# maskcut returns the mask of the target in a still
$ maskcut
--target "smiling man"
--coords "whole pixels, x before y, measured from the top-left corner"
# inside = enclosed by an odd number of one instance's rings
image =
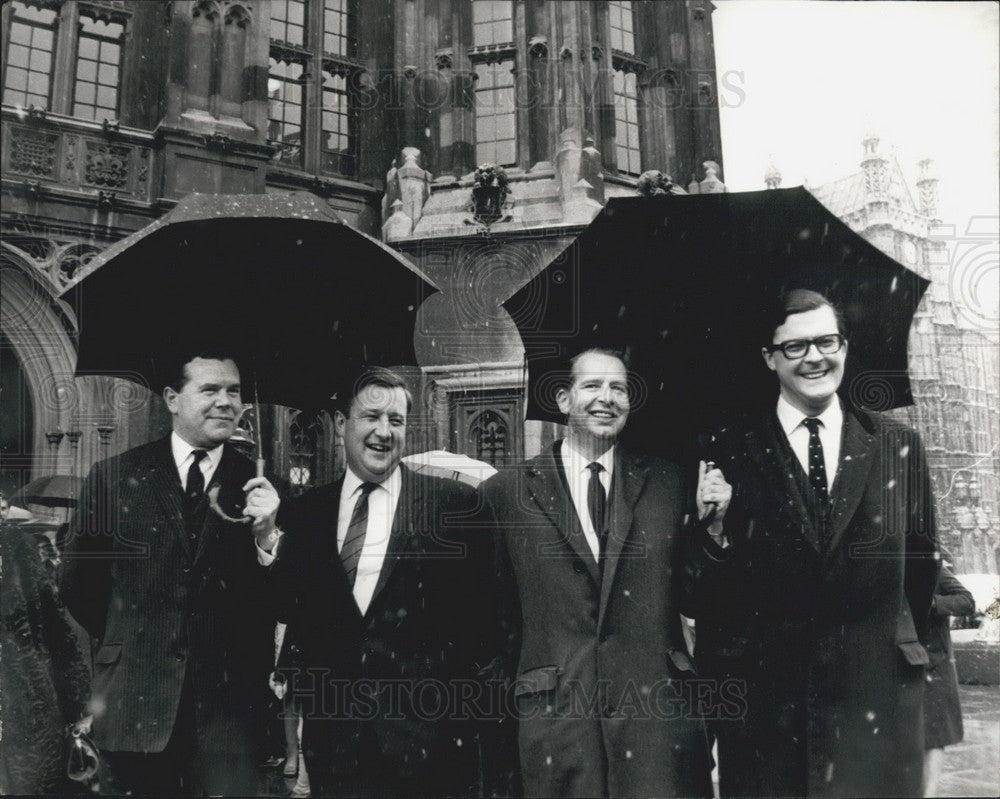
[[[359,373],[334,416],[335,428],[344,445],[346,472],[342,480],[313,490],[282,507],[281,526],[286,531],[273,566],[274,587],[288,631],[301,653],[301,672],[284,668],[292,693],[303,707],[303,752],[314,795],[392,797],[472,796],[483,795],[480,734],[487,730],[482,712],[486,687],[479,678],[500,651],[497,606],[489,594],[492,556],[488,537],[473,524],[477,509],[475,490],[461,482],[418,474],[401,464],[412,400],[404,379],[390,370],[371,366]]]
[[[69,610],[96,640],[90,708],[95,740],[102,753],[100,790],[108,795],[160,795],[247,794],[256,791],[251,732],[267,698],[261,687],[268,672],[273,628],[267,629],[263,592],[266,572],[255,545],[271,547],[279,497],[267,479],[255,477],[254,465],[228,444],[242,412],[240,377],[236,363],[224,352],[194,349],[177,357],[162,393],[174,428],[171,435],[96,464],[84,485],[64,553],[61,593]]]
[[[926,653],[919,642],[927,626],[937,569],[933,495],[921,441],[915,431],[875,414],[856,409],[838,395],[849,350],[838,312],[824,296],[800,288],[778,298],[761,356],[778,379],[779,395],[774,411],[745,430],[734,426],[719,435],[713,457],[721,468],[702,475],[698,499],[702,512],[711,502],[716,512],[708,530],[687,539],[685,575],[692,577],[689,612],[697,621],[697,660],[704,676],[742,686],[743,714],[717,723],[721,796],[920,796],[923,754],[921,708]]]
[[[573,357],[567,379],[555,396],[566,421],[566,436],[547,452],[492,477],[482,488],[485,504],[501,541],[501,564],[516,606],[508,625],[514,632],[506,663],[513,673],[523,794],[530,797],[593,797],[712,796],[710,759],[701,710],[695,706],[693,672],[683,636],[672,571],[675,544],[684,519],[685,494],[679,469],[666,461],[628,453],[617,442],[631,411],[629,375],[621,353],[591,348]]]

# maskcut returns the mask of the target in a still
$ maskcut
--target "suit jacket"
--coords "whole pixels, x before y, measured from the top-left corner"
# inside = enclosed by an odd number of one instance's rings
[[[695,706],[695,673],[684,642],[672,574],[676,539],[684,520],[685,494],[679,468],[662,460],[633,456],[616,448],[610,498],[610,522],[603,577],[582,532],[576,509],[559,474],[555,449],[492,477],[482,488],[487,508],[499,532],[518,601],[519,649],[512,656],[517,676],[514,686],[522,777],[526,796],[711,796],[710,757],[701,713]]]
[[[411,794],[469,795],[480,791],[478,736],[487,703],[480,677],[498,650],[495,599],[489,592],[491,557],[487,531],[476,527],[477,499],[474,489],[458,482],[415,473],[403,466],[400,493],[385,559],[373,598],[363,616],[354,598],[336,547],[341,481],[313,490],[283,507],[278,520],[285,533],[273,568],[274,588],[283,605],[282,614],[299,649],[301,666],[287,674],[292,694],[304,705],[303,745],[311,780],[356,778],[359,754],[366,741],[376,743],[387,773],[359,776],[376,784],[388,777]]]
[[[722,431],[714,457],[735,492],[723,524],[732,546],[722,551],[705,534],[690,537],[684,578],[687,614],[697,618],[697,658],[704,674],[740,687],[742,710],[715,725],[719,735],[720,785],[723,795],[778,796],[848,796],[919,795],[924,737],[921,710],[926,653],[918,640],[925,633],[937,569],[933,499],[923,447],[916,432],[879,416],[847,408],[845,415],[839,466],[833,483],[828,543],[824,545],[808,511],[807,481],[773,413],[751,428]]]
[[[196,711],[195,724],[201,746],[211,752],[246,753],[253,714],[261,712],[271,651],[273,625],[268,630],[262,592],[265,569],[258,564],[250,525],[225,522],[203,498],[196,514],[202,521],[195,546],[190,543],[182,511],[183,491],[167,438],[135,448],[95,465],[85,483],[64,556],[61,593],[71,613],[97,640],[91,699],[96,744],[110,751],[157,752],[164,750],[174,726],[186,676],[190,681]],[[226,444],[210,485],[222,486],[219,501],[229,516],[239,517],[245,499],[240,487],[255,474],[253,464]]]
[[[950,634],[950,616],[961,616],[973,614],[976,605],[972,595],[947,567],[942,567],[937,588],[935,592],[931,618],[925,643],[930,659],[927,675],[925,703],[925,749],[938,748],[960,742],[964,734],[956,671]]]

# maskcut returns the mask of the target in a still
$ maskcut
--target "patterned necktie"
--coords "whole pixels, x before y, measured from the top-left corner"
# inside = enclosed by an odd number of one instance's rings
[[[353,588],[356,580],[357,570],[365,538],[368,518],[368,500],[370,494],[379,484],[367,482],[361,485],[360,489],[361,493],[355,505],[340,554],[349,585]]]
[[[588,508],[595,533],[598,537],[600,554],[603,558],[605,549],[607,534],[605,522],[606,502],[606,496],[604,487],[600,479],[600,474],[605,468],[595,460],[587,466],[591,473],[588,488]]]
[[[808,480],[824,507],[830,502],[825,465],[825,461],[822,443],[819,434],[819,428],[822,423],[818,418],[808,417],[803,420],[803,424],[809,429],[808,461]]]
[[[205,450],[196,449],[191,452],[193,460],[188,470],[185,489],[185,495],[188,501],[193,505],[197,503],[205,492],[205,483],[204,476],[199,463],[208,455]]]

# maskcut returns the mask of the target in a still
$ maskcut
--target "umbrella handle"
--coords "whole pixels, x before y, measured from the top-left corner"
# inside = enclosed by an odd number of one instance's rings
[[[256,460],[256,477],[260,478],[264,476],[265,466],[266,462],[264,458],[258,457]]]

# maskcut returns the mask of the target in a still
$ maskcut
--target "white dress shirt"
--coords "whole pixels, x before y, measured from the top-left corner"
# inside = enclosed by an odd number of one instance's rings
[[[588,467],[592,460],[586,458],[572,445],[568,439],[564,439],[560,447],[560,457],[567,480],[571,497],[587,542],[595,558],[599,562],[600,548],[598,534],[594,529],[588,506],[588,492],[591,474]],[[614,463],[614,450],[613,446],[595,460],[605,468],[599,473],[599,478],[604,488],[607,500],[606,507],[610,509],[612,475]]]
[[[366,613],[375,591],[387,551],[393,521],[401,490],[401,467],[397,466],[388,478],[371,491],[368,500],[368,517],[365,537],[359,560],[353,591],[354,597],[362,614]],[[337,544],[338,552],[342,549],[356,504],[361,495],[362,480],[347,468],[340,496],[337,526]]]
[[[844,417],[839,397],[835,397],[835,401],[824,411],[816,417],[820,420],[819,435],[823,450],[828,492],[832,493],[832,489],[838,468]],[[780,395],[777,405],[777,414],[779,422],[797,459],[808,476],[808,456],[809,434],[808,428],[802,423],[807,416],[796,409]]]
[[[174,461],[177,468],[181,486],[186,490],[186,483],[189,469],[193,461],[193,451],[200,448],[194,447],[179,436],[175,431],[171,433],[171,447]],[[199,467],[204,477],[204,484],[207,489],[222,457],[223,443],[207,451],[207,456],[199,462]]]

